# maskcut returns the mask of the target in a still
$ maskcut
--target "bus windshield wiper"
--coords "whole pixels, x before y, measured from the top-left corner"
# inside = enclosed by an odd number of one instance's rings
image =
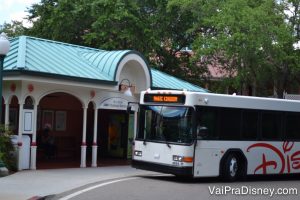
[[[170,148],[171,148],[171,146],[167,140],[164,141],[166,141],[166,145]]]
[[[170,148],[171,148],[171,146],[168,141],[167,138],[165,131],[164,133],[164,128],[163,123],[164,125],[164,119],[163,115],[160,116],[162,116],[159,123],[159,124],[162,126],[158,128],[160,128],[160,133],[163,137],[165,141],[167,146]]]
[[[162,134],[167,146],[170,148],[171,148],[171,146],[168,141],[165,133],[164,132],[163,130],[162,133]]]

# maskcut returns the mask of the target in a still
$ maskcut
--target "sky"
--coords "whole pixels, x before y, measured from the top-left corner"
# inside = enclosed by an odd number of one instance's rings
[[[3,22],[9,23],[13,20],[21,21],[23,20],[23,25],[27,27],[31,25],[25,20],[23,18],[27,16],[28,14],[26,11],[28,6],[29,8],[32,4],[41,2],[39,1],[41,0],[0,0],[0,25],[2,25],[5,23]]]

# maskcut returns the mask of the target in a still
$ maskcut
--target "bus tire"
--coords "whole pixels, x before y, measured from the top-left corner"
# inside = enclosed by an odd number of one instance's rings
[[[239,178],[240,178],[240,174],[241,168],[240,170],[241,164],[239,157],[235,153],[231,153],[225,158],[224,163],[222,167],[222,178],[226,181],[232,182],[235,181]]]

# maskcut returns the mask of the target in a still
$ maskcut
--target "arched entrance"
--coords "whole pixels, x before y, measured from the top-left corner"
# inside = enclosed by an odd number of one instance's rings
[[[82,136],[83,122],[83,112],[82,103],[75,96],[62,92],[56,92],[44,96],[40,101],[38,106],[37,129],[37,169],[46,168],[56,168],[79,167],[81,155],[80,152]]]
[[[128,152],[127,150],[128,144],[128,113],[123,110],[119,110],[99,109],[99,119],[98,128],[98,136],[97,136],[100,149],[98,156],[99,163],[108,162],[112,164],[126,164],[126,162],[121,162],[127,160],[127,156]]]
[[[19,116],[19,102],[18,98],[14,95],[15,96],[12,96],[8,103],[9,105],[9,118],[8,123],[9,121],[9,127],[11,131],[12,131],[14,135],[17,135],[18,133]]]

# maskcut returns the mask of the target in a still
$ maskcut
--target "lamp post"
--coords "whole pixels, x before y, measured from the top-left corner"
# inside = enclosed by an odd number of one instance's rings
[[[131,84],[129,80],[127,79],[122,79],[119,86],[119,91],[122,91],[123,90],[122,85],[123,87],[123,84],[126,88],[124,92],[124,95],[132,97],[130,96],[133,96],[131,90],[132,85]],[[128,83],[128,85],[124,85],[123,83],[125,81],[129,82]]]
[[[3,79],[2,70],[3,72],[4,59],[7,54],[9,51],[10,47],[10,43],[5,33],[1,33],[0,36],[0,123],[2,123],[2,95]]]

